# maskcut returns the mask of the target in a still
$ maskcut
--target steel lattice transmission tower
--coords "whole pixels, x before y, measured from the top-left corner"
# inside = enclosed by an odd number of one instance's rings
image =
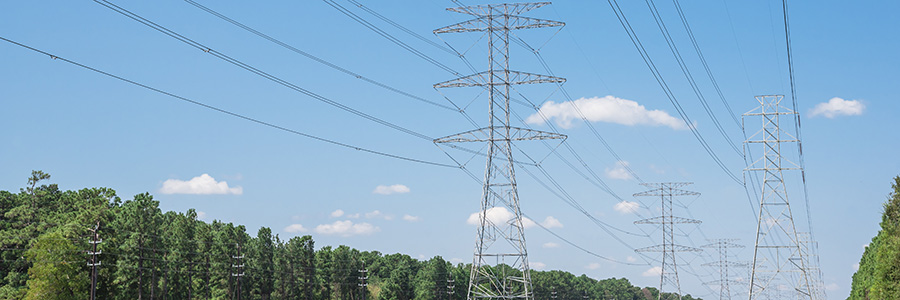
[[[729,271],[729,267],[746,267],[747,263],[742,263],[731,261],[729,260],[728,251],[729,248],[744,248],[743,245],[733,243],[737,239],[716,239],[714,240],[709,240],[710,244],[701,246],[701,248],[710,248],[715,249],[718,255],[719,259],[713,262],[702,264],[702,266],[717,267],[719,268],[720,279],[718,280],[706,282],[703,284],[712,285],[716,285],[720,287],[720,291],[719,300],[731,299],[732,293],[730,287],[731,284],[740,284],[744,283],[732,279]]]
[[[634,194],[633,196],[653,196],[660,197],[661,203],[661,215],[656,217],[635,221],[634,224],[660,224],[662,228],[662,243],[660,244],[634,250],[637,252],[661,252],[662,256],[659,292],[658,299],[663,299],[662,295],[666,290],[667,284],[674,286],[674,289],[680,299],[681,295],[680,284],[677,269],[676,252],[701,252],[701,249],[685,246],[675,244],[675,224],[698,224],[702,221],[674,216],[673,211],[673,197],[678,196],[698,195],[700,193],[678,189],[681,187],[691,184],[686,182],[676,182],[674,183],[644,183],[640,184],[652,189],[644,192]]]
[[[761,148],[763,154],[756,160],[749,164],[745,171],[762,173],[756,240],[751,271],[749,299],[756,299],[769,288],[781,289],[778,285],[779,280],[795,292],[800,294],[800,299],[812,299],[804,254],[794,222],[784,178],[784,171],[801,170],[800,166],[784,157],[782,153],[782,144],[799,143],[798,139],[781,128],[780,123],[781,116],[790,116],[792,121],[797,113],[781,105],[784,95],[767,95],[755,97],[761,106],[745,114],[741,118],[758,117],[762,119],[762,129],[747,137],[745,151],[749,151],[755,146]],[[764,260],[761,255],[768,256]]]
[[[819,266],[818,243],[812,239],[811,233],[807,232],[798,232],[798,238],[800,242],[807,273],[809,277],[810,290],[813,296],[812,299],[826,299],[824,283],[821,269]]]
[[[481,87],[488,91],[490,121],[487,127],[437,139],[434,143],[475,142],[487,142],[487,159],[483,182],[480,218],[467,297],[469,299],[534,299],[528,262],[522,215],[520,208],[515,176],[512,141],[554,139],[565,139],[564,135],[513,127],[510,123],[510,91],[512,85],[543,83],[563,83],[565,79],[556,77],[509,70],[509,36],[511,30],[564,26],[561,22],[524,17],[519,14],[550,4],[549,2],[536,3],[498,4],[448,8],[448,11],[472,15],[474,19],[434,30],[435,34],[466,32],[484,32],[488,38],[489,70],[436,84],[434,88],[463,87]],[[499,220],[490,216],[502,210],[510,212],[515,216],[507,220]]]

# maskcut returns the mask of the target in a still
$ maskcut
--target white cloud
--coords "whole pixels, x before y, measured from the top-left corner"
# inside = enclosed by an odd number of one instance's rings
[[[827,291],[834,291],[839,289],[839,287],[836,283],[833,283],[826,285],[825,288]]]
[[[543,248],[556,248],[560,247],[560,245],[556,243],[551,242],[547,242],[542,245]]]
[[[421,221],[421,218],[417,216],[413,216],[406,214],[402,217],[403,220],[411,222],[416,222]]]
[[[827,118],[832,118],[844,115],[850,116],[851,115],[861,115],[866,108],[865,104],[858,100],[845,100],[839,97],[835,97],[826,102],[817,104],[810,112],[810,116],[813,117],[821,115]]]
[[[545,218],[545,220],[540,224],[547,228],[562,228],[563,224],[557,219],[551,216],[549,216]]]
[[[531,269],[535,269],[542,270],[546,268],[546,264],[541,262],[530,262],[529,265]]]
[[[626,259],[627,262],[635,262],[638,260],[635,257],[631,256],[627,256]]]
[[[361,214],[360,213],[356,213],[354,214],[350,214],[346,215],[346,218],[357,219],[361,217]]]
[[[198,221],[199,220],[205,220],[207,213],[202,211],[196,211]]]
[[[614,205],[614,210],[622,214],[633,213],[637,211],[637,209],[641,206],[636,202],[632,202],[625,200],[624,200]]]
[[[495,225],[500,225],[507,224],[515,218],[514,214],[504,207],[493,207],[488,209],[486,215],[488,220]],[[471,225],[480,225],[482,212],[473,213],[467,218],[467,223]],[[522,222],[524,228],[529,228],[535,226],[536,224],[533,220],[523,217]]]
[[[201,176],[195,177],[187,181],[175,179],[169,179],[164,182],[162,188],[160,189],[160,193],[165,194],[198,194],[202,195],[211,194],[230,194],[241,195],[243,191],[242,187],[229,187],[226,181],[217,182],[214,178],[209,175],[204,173]]]
[[[410,189],[406,186],[401,184],[396,184],[388,186],[384,185],[379,185],[374,189],[372,193],[377,194],[385,195],[398,194],[409,193]]]
[[[613,168],[606,168],[605,173],[608,178],[615,179],[628,180],[633,178],[631,174],[628,172],[627,167],[629,166],[629,162],[625,161],[618,161]]]
[[[334,218],[335,218],[343,216],[346,213],[343,210],[339,209],[338,209],[334,211],[329,215]]]
[[[374,233],[380,231],[380,228],[368,223],[359,223],[355,224],[349,220],[337,221],[331,224],[320,224],[313,230],[317,233],[327,235],[338,235],[346,237],[356,235],[369,235]]]
[[[374,211],[366,213],[365,212],[365,217],[370,219],[382,216],[382,213],[378,210],[374,210]]]
[[[649,277],[658,276],[662,274],[662,268],[658,266],[654,267],[653,267],[647,270],[642,273],[642,276],[647,277]]]
[[[857,263],[853,265],[853,269],[854,271],[858,271],[860,266],[860,265],[861,264]]]
[[[291,224],[283,229],[284,232],[293,233],[304,232],[309,231],[300,224]]]
[[[585,267],[588,269],[595,270],[600,268],[602,266],[598,263],[591,263]]]
[[[552,101],[545,102],[538,112],[528,117],[525,123],[534,124],[544,124],[544,117],[555,120],[556,124],[564,128],[569,128],[573,127],[572,120],[581,119],[582,115],[589,121],[596,122],[608,122],[631,126],[638,125],[665,126],[675,129],[688,129],[683,121],[670,115],[666,112],[661,110],[649,110],[635,101],[623,99],[612,96],[606,96],[601,98],[595,97],[578,99],[573,102],[556,103]]]

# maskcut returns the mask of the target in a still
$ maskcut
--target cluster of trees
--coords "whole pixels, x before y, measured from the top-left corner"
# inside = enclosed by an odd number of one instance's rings
[[[858,300],[867,299],[900,299],[900,176],[894,178],[893,189],[885,206],[880,225],[881,229],[866,248],[859,264],[859,269],[853,276],[851,294],[848,299]]]
[[[90,188],[74,191],[62,191],[54,184],[40,184],[50,176],[36,170],[28,181],[28,186],[17,193],[0,192],[0,299],[88,299],[92,289],[92,278],[96,283],[97,299],[423,299],[465,299],[471,265],[450,263],[439,257],[421,261],[404,254],[384,255],[376,251],[361,251],[345,246],[316,248],[312,236],[293,237],[285,241],[264,226],[252,237],[242,225],[213,221],[209,223],[198,220],[194,209],[185,213],[163,212],[150,194],[145,193],[123,202],[111,188]],[[598,280],[561,271],[536,272],[532,273],[535,297],[541,299],[656,299],[657,289],[634,287],[625,278]],[[94,279],[89,264],[95,243],[100,262]]]

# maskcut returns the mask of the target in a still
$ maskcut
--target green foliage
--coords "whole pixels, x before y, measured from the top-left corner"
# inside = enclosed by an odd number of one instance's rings
[[[854,275],[849,299],[900,299],[900,176],[894,178],[893,190],[884,206],[881,224],[881,229],[866,248],[859,264],[859,269]]]
[[[266,300],[271,299],[360,300],[364,299],[417,300],[466,300],[471,264],[453,265],[438,256],[422,262],[404,254],[383,255],[376,251],[365,252],[346,246],[316,248],[312,236],[293,237],[285,241],[266,227],[260,228],[252,238],[244,226],[218,221],[204,222],[197,219],[197,212],[191,209],[183,213],[160,211],[159,202],[146,192],[123,202],[111,188],[93,188],[61,192],[55,184],[43,184],[51,175],[35,170],[23,188],[16,194],[0,190],[0,280],[0,299],[88,299],[91,268],[87,266],[88,233],[99,224],[97,231],[103,241],[98,246],[102,263],[98,270],[97,299],[238,299]],[[531,272],[535,298],[546,299],[554,291],[562,299],[642,299],[640,288],[632,286],[625,278],[598,280],[561,271]],[[499,272],[520,276],[519,272],[506,265],[492,266]]]
[[[29,278],[27,282],[28,289],[25,299],[29,300],[80,299],[87,299],[87,293],[89,286],[88,273],[84,272],[82,258],[78,253],[80,249],[72,241],[71,236],[64,235],[61,228],[39,236],[24,254],[33,265],[28,270]]]

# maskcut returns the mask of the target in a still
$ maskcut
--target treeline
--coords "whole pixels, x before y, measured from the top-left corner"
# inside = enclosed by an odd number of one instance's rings
[[[859,269],[853,276],[850,299],[856,300],[869,299],[900,299],[900,176],[894,178],[893,190],[889,195],[889,199],[884,205],[884,209],[880,225],[881,229],[866,248],[859,264]]]
[[[0,299],[89,299],[93,280],[97,299],[361,299],[465,299],[471,265],[450,263],[438,256],[423,262],[402,254],[384,255],[376,251],[361,251],[345,246],[316,248],[312,236],[295,237],[285,240],[264,226],[252,237],[244,226],[214,221],[209,223],[198,220],[194,209],[185,213],[163,212],[150,194],[140,194],[125,202],[110,188],[90,188],[74,191],[62,191],[54,184],[40,184],[50,176],[37,170],[17,194],[0,190]],[[635,287],[625,278],[598,280],[561,271],[532,271],[535,299],[656,299],[656,289]]]

